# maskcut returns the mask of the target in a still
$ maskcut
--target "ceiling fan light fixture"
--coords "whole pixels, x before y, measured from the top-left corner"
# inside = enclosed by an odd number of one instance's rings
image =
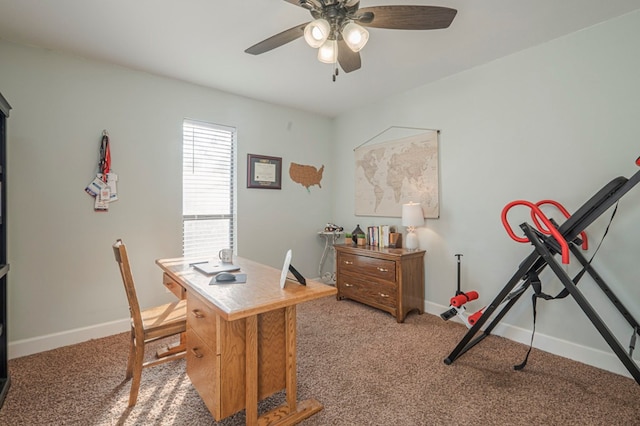
[[[330,34],[330,25],[328,21],[324,19],[316,19],[308,24],[305,28],[304,33],[304,37],[307,44],[313,48],[318,48],[323,45],[328,38]]]
[[[342,30],[342,35],[345,42],[353,52],[359,52],[367,43],[369,38],[369,34],[367,30],[363,27],[351,21],[344,26]]]
[[[320,62],[327,63],[331,64],[337,62],[337,55],[338,51],[337,42],[334,38],[334,40],[326,40],[324,44],[319,48],[317,57]]]
[[[362,64],[360,52],[369,40],[369,32],[363,27],[402,30],[434,30],[448,28],[456,15],[458,10],[446,7],[411,5],[391,5],[360,8],[360,0],[284,0],[287,2],[305,9],[311,14],[312,20],[280,32],[259,42],[244,51],[249,54],[259,55],[303,37],[308,45],[318,49],[317,57],[320,61],[333,64],[336,71],[339,65],[345,73],[349,73],[360,69]]]

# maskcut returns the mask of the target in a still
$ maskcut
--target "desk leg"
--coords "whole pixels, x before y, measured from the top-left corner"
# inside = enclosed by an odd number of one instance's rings
[[[286,391],[287,403],[291,412],[296,412],[297,396],[297,349],[296,345],[297,341],[296,336],[296,305],[285,308],[285,315],[286,339]]]
[[[246,317],[246,341],[245,345],[246,353],[245,367],[246,371],[245,395],[246,413],[246,425],[257,425],[258,417],[258,326],[257,315]]]
[[[297,372],[296,349],[296,306],[285,307],[286,349],[286,403],[263,415],[258,420],[258,425],[263,426],[275,426],[294,425],[320,411],[323,407],[321,403],[314,399],[297,402]],[[247,423],[249,426],[249,418],[247,415]],[[250,406],[247,400],[247,409]]]

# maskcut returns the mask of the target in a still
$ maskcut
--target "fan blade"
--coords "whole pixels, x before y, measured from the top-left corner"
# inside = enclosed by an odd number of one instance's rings
[[[422,6],[400,5],[398,6],[378,6],[363,8],[359,9],[359,14],[370,12],[374,15],[371,22],[358,22],[363,26],[368,27],[390,29],[425,30],[448,28],[457,13],[456,9],[434,6]]]
[[[341,67],[345,73],[348,73],[360,69],[361,65],[361,58],[359,52],[353,52],[342,38],[338,42],[338,61]]]
[[[303,36],[304,34],[304,30],[308,22],[307,23],[301,24],[284,31],[266,39],[252,46],[245,50],[245,53],[256,55],[261,54],[281,46]]]

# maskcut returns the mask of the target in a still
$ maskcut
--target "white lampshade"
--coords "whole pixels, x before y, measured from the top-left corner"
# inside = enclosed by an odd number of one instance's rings
[[[333,64],[337,61],[337,52],[338,54],[337,41],[335,40],[326,40],[323,45],[319,48],[317,57],[320,62]]]
[[[353,52],[357,52],[361,50],[366,44],[369,38],[369,34],[367,30],[361,26],[353,22],[348,22],[344,27],[342,31],[342,35],[345,42]]]
[[[420,204],[412,202],[408,204],[403,204],[402,209],[402,225],[407,227],[407,232],[405,244],[405,249],[414,250],[418,248],[418,238],[415,232],[415,226],[420,226],[424,224],[424,218],[422,209]]]
[[[420,203],[412,203],[407,204],[403,204],[402,209],[402,225],[406,227],[411,227],[422,226],[424,223],[424,218],[422,208]]]
[[[330,25],[328,21],[324,19],[316,19],[308,24],[305,28],[304,33],[304,37],[309,46],[313,48],[318,48],[323,45],[328,38],[330,34]]]

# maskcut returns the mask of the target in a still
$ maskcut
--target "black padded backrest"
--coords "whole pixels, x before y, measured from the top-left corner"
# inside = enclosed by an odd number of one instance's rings
[[[573,241],[584,230],[610,207],[614,204],[634,186],[640,181],[640,172],[636,172],[630,179],[623,177],[618,177],[612,180],[593,196],[559,227],[559,231],[564,237],[566,241]]]

